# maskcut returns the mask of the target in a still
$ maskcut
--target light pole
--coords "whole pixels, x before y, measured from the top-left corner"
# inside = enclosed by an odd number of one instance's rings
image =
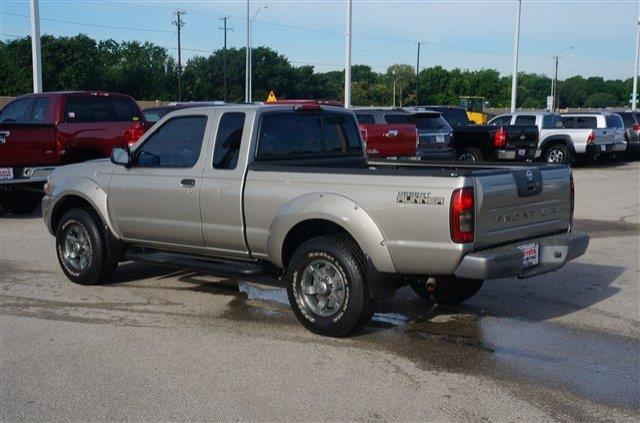
[[[33,93],[41,93],[43,89],[42,84],[41,50],[40,30],[39,9],[38,0],[30,0],[31,24],[32,59],[33,73]]]
[[[632,110],[637,110],[637,96],[638,78],[640,55],[640,16],[637,23],[636,45],[635,70],[633,80],[632,108]]]
[[[250,103],[250,96],[249,92],[250,88],[250,52],[250,0],[247,0],[246,7],[247,5],[246,16],[247,21],[246,24],[246,31],[247,29],[246,38],[246,46],[245,69],[245,103]]]
[[[397,106],[396,105],[396,85],[399,80],[402,79],[402,76],[398,76],[393,83],[393,107]]]
[[[417,42],[417,55],[416,76],[416,84],[415,101],[415,105],[418,106],[419,104],[419,79],[420,57],[420,48],[423,43],[424,45],[424,42]]]
[[[352,27],[352,0],[347,0],[346,21],[346,32],[345,61],[345,69],[344,102],[347,109],[351,107],[351,41],[352,33],[351,35]]]
[[[517,75],[518,71],[519,49],[520,30],[521,14],[521,8],[522,4],[521,0],[517,0],[518,4],[516,18],[515,27],[514,42],[513,65],[512,76],[511,99],[511,113],[514,113],[516,109],[517,93]]]
[[[248,41],[248,85],[248,103],[252,102],[252,51],[251,32],[251,28],[258,15],[262,9],[266,9],[270,6],[266,5],[261,5],[258,9],[253,17],[249,22]]]
[[[567,50],[570,50],[574,48],[573,46],[567,46],[554,55],[555,69],[554,78],[552,84],[552,92],[551,94],[553,99],[552,110],[554,113],[557,107],[558,95],[557,85],[558,83],[558,66],[560,54]]]

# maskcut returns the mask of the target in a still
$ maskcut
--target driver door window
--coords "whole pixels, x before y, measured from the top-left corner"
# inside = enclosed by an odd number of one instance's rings
[[[136,165],[140,167],[163,168],[190,168],[194,166],[199,158],[207,121],[206,116],[181,116],[169,120],[150,136],[136,153]]]

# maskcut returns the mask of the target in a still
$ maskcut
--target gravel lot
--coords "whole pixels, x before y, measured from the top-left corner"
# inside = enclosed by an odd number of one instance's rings
[[[296,321],[281,290],[128,262],[119,267],[116,284],[97,287],[75,286],[60,271],[54,252],[54,243],[38,214],[26,217],[0,216],[0,421],[67,420],[231,420],[342,421],[346,420],[517,421],[638,421],[640,415],[640,311],[639,250],[640,164],[636,162],[576,168],[576,228],[591,232],[592,240],[587,254],[557,272],[526,280],[509,279],[488,281],[478,295],[461,307],[444,308],[421,302],[407,289],[400,290],[394,299],[382,303],[372,325],[364,333],[349,339],[326,339],[307,332]]]

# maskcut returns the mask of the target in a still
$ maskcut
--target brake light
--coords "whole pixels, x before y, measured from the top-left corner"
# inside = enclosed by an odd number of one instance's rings
[[[452,241],[456,243],[464,243],[473,242],[474,238],[474,193],[473,188],[468,187],[457,189],[452,193],[450,208],[450,229]]]
[[[363,141],[367,142],[368,133],[367,129],[362,127],[361,126],[360,131]]]
[[[587,139],[587,144],[593,144],[595,139],[595,132],[592,130],[588,136]]]
[[[123,130],[123,135],[124,139],[128,146],[131,146],[141,138],[145,131],[144,127],[141,122],[137,122],[131,127]]]
[[[322,107],[318,104],[303,104],[305,105],[301,105],[294,107],[294,110],[299,111],[320,111]]]
[[[496,132],[494,133],[493,142],[495,147],[497,148],[501,148],[506,146],[507,142],[507,132],[505,128],[501,128]]]
[[[570,213],[569,230],[571,230],[573,222],[574,211],[575,205],[575,187],[574,180],[572,172],[570,172]]]
[[[637,123],[632,126],[632,130],[637,131],[635,132],[640,132],[640,124],[638,123]]]

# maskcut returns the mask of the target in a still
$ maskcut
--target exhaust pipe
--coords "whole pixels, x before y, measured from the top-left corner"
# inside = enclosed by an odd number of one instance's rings
[[[427,279],[426,286],[427,291],[431,293],[435,291],[436,289],[436,278],[432,276]]]

